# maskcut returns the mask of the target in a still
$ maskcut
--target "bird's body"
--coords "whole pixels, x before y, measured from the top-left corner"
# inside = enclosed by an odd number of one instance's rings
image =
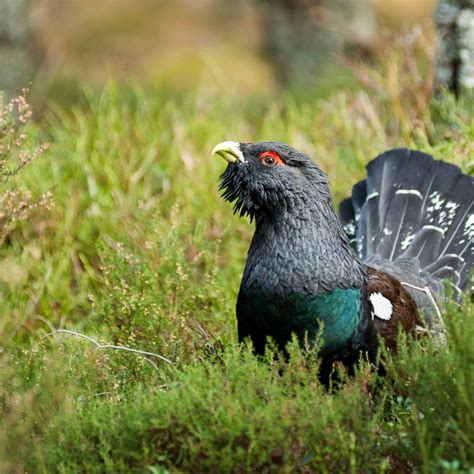
[[[284,347],[293,332],[302,340],[306,333],[310,342],[316,338],[321,326],[319,322],[323,320],[323,352],[329,354],[340,353],[359,330],[360,318],[363,302],[362,293],[366,276],[364,265],[354,256],[354,252],[338,221],[330,204],[329,194],[318,199],[302,200],[290,213],[286,212],[276,217],[263,216],[256,219],[256,230],[250,247],[237,302],[238,330],[240,340],[250,336],[257,352],[262,353],[267,337],[271,336],[280,347]],[[326,212],[334,215],[330,222],[334,224],[333,228],[325,229],[313,224],[328,217],[322,215]]]
[[[217,146],[214,150],[229,162],[221,183],[225,199],[235,202],[235,210],[256,220],[256,229],[249,251],[237,302],[237,312],[239,339],[251,338],[257,353],[263,353],[268,336],[283,350],[294,333],[301,340],[312,342],[320,335],[322,339],[321,356],[326,361],[341,360],[350,364],[365,352],[373,359],[377,348],[378,334],[384,338],[388,347],[395,349],[398,329],[413,333],[423,327],[422,314],[426,315],[426,326],[436,327],[436,311],[431,296],[441,295],[443,277],[454,277],[453,283],[459,291],[467,285],[467,273],[474,260],[472,241],[474,230],[472,208],[474,197],[474,180],[452,165],[434,161],[430,156],[406,150],[393,150],[371,162],[367,179],[354,187],[353,196],[341,204],[341,221],[337,217],[332,204],[326,176],[307,156],[283,144],[272,142],[245,144],[227,142]],[[449,174],[451,188],[443,188],[435,182],[439,171]]]

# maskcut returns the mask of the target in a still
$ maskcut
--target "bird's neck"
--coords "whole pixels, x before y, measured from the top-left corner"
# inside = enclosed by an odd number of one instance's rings
[[[269,294],[295,292],[301,294],[314,294],[330,292],[336,288],[362,288],[366,277],[364,267],[351,247],[334,211],[330,197],[326,195],[325,199],[313,200],[296,205],[291,209],[272,215],[263,214],[257,217],[255,233],[250,248],[241,286],[252,292],[252,287]]]
[[[365,268],[352,249],[328,200],[326,205],[320,201],[312,207],[308,206],[271,216],[259,216],[254,236],[250,248],[237,303],[237,313],[239,321],[239,338],[250,334],[257,351],[262,352],[267,336],[271,336],[280,348],[284,348],[294,332],[302,342],[307,337],[310,343],[315,341],[323,323],[321,354],[328,356],[345,351],[346,347],[361,344],[368,319],[364,318],[365,308],[362,296],[366,277]]]

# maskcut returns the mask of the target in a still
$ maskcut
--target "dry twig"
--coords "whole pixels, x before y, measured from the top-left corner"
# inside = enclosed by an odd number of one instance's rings
[[[57,329],[41,337],[41,340],[47,337],[60,333],[76,336],[87,340],[95,345],[97,349],[109,349],[120,350],[133,353],[142,356],[158,370],[158,366],[151,360],[147,356],[155,357],[166,363],[170,365],[175,365],[172,361],[165,357],[159,354],[154,353],[140,350],[123,346],[108,344],[101,344],[91,337],[75,331],[64,329]]]

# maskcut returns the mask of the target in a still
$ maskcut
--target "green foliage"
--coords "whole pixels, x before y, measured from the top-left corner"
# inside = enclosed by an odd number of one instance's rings
[[[471,302],[446,310],[448,349],[435,347],[432,341],[402,342],[399,356],[384,355],[385,377],[371,372],[364,362],[352,379],[341,370],[338,383],[328,392],[318,382],[315,352],[292,346],[288,363],[270,350],[264,360],[255,359],[248,347],[237,347],[234,306],[252,228],[248,223],[231,216],[231,208],[218,197],[217,182],[224,164],[208,158],[214,144],[227,139],[246,141],[272,139],[288,142],[311,155],[330,176],[337,202],[364,173],[364,164],[378,153],[393,146],[413,146],[470,169],[473,123],[466,104],[441,100],[415,113],[392,114],[394,104],[403,102],[402,96],[378,94],[371,98],[365,90],[338,93],[326,101],[301,106],[285,96],[271,104],[214,96],[208,90],[168,101],[162,91],[109,84],[101,94],[86,90],[88,108],[51,112],[42,124],[26,126],[31,137],[45,136],[51,145],[41,158],[21,172],[21,184],[35,196],[53,192],[55,208],[31,213],[26,220],[12,223],[0,252],[0,417],[0,472],[95,472],[240,471],[375,472],[445,471],[466,472],[474,468],[473,407],[474,322]],[[75,330],[92,337],[94,341],[66,333],[49,334],[56,329]],[[172,365],[156,356],[124,351],[123,346],[167,357]],[[123,349],[95,347],[111,343]]]
[[[429,339],[416,344],[402,340],[400,354],[396,357],[384,353],[387,375],[378,377],[363,363],[353,379],[340,374],[341,382],[329,392],[319,384],[317,377],[318,362],[313,350],[305,351],[292,344],[288,363],[270,350],[263,361],[254,357],[249,347],[237,347],[230,343],[218,358],[198,359],[188,363],[185,368],[150,371],[140,382],[122,383],[118,365],[106,375],[96,368],[98,357],[81,357],[81,368],[72,368],[68,360],[79,360],[66,353],[74,348],[70,344],[63,354],[63,383],[76,400],[53,419],[37,440],[38,445],[29,458],[30,468],[41,465],[41,472],[73,472],[85,469],[92,472],[142,471],[146,469],[225,472],[254,470],[267,472],[302,470],[321,472],[409,472],[415,468],[429,472],[443,471],[448,466],[458,466],[458,472],[466,472],[473,466],[472,393],[472,366],[465,363],[474,357],[474,326],[471,315],[451,308],[448,343],[449,351],[437,348]],[[95,392],[88,392],[85,383],[92,378],[110,384],[97,386]]]
[[[143,225],[142,235],[148,237],[141,248],[134,243],[125,244],[112,242],[102,248],[101,255],[103,285],[97,298],[97,322],[108,328],[111,340],[129,346],[138,346],[145,350],[169,354],[173,354],[174,362],[179,363],[201,346],[212,339],[214,331],[227,341],[229,337],[222,324],[232,308],[222,297],[224,271],[219,274],[215,241],[206,240],[201,224],[192,229],[181,216],[181,212],[175,209],[166,225],[161,224]],[[196,334],[202,338],[201,342],[195,338]]]

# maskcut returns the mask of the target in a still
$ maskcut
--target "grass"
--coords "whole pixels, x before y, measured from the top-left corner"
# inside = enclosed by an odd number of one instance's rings
[[[408,146],[423,150],[472,171],[473,120],[467,100],[456,103],[449,97],[420,105],[421,82],[407,80],[402,65],[398,73],[389,59],[373,72],[380,88],[376,94],[366,87],[348,92],[340,91],[324,102],[298,104],[289,96],[264,104],[207,89],[170,101],[163,90],[110,84],[101,92],[87,91],[87,109],[52,110],[40,124],[28,126],[27,146],[33,150],[39,140],[51,142],[47,151],[18,175],[12,186],[30,190],[33,197],[52,191],[55,207],[37,210],[10,229],[0,250],[0,366],[0,472],[288,472],[472,472],[474,468],[473,392],[474,326],[471,302],[444,310],[449,350],[436,348],[430,340],[414,343],[402,340],[400,353],[395,359],[386,353],[387,375],[382,378],[362,363],[354,378],[340,374],[342,382],[329,393],[317,381],[318,361],[314,350],[292,346],[289,362],[270,349],[264,361],[255,358],[247,346],[237,346],[234,306],[252,227],[231,215],[231,208],[218,197],[217,181],[224,165],[208,157],[214,144],[224,140],[253,141],[271,139],[287,142],[311,155],[330,176],[336,203],[364,173],[364,164],[389,147]],[[158,359],[113,349],[97,349],[91,342],[71,335],[47,333],[63,328],[82,332],[98,341],[157,353],[173,361],[171,365]]]

